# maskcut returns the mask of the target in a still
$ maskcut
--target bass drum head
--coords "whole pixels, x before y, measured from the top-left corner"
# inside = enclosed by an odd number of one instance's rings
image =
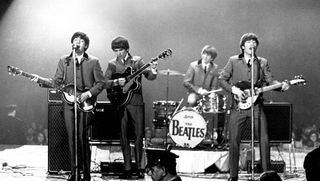
[[[196,146],[205,138],[207,130],[206,122],[205,121],[201,115],[191,109],[187,109],[181,111],[174,115],[169,125],[169,133],[173,141],[178,145],[184,147],[193,148]]]

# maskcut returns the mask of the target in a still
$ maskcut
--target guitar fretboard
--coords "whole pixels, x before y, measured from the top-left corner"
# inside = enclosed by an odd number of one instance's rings
[[[47,86],[58,88],[59,87],[55,87],[54,84],[46,80],[39,78],[40,79],[36,82],[42,84],[43,84]],[[21,75],[31,79],[36,77],[34,75],[27,72],[22,71],[21,74]]]

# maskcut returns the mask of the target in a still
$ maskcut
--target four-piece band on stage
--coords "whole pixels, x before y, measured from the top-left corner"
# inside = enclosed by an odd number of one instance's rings
[[[116,109],[121,125],[120,142],[124,160],[123,173],[119,177],[123,179],[129,179],[135,177],[142,179],[146,173],[151,176],[152,180],[182,180],[177,174],[176,165],[176,159],[180,156],[170,152],[173,145],[167,144],[167,136],[173,140],[175,146],[193,148],[200,144],[207,137],[216,138],[217,114],[224,113],[229,114],[228,131],[228,141],[230,174],[229,181],[238,181],[240,141],[240,136],[246,121],[251,119],[252,127],[252,135],[258,136],[260,144],[261,163],[263,171],[268,171],[270,162],[270,152],[267,121],[263,106],[263,92],[271,90],[280,91],[288,90],[290,85],[304,84],[305,80],[299,76],[289,81],[280,82],[273,79],[268,60],[255,54],[259,45],[258,36],[253,33],[246,33],[241,37],[239,46],[240,53],[229,58],[224,68],[220,69],[214,61],[217,56],[217,49],[210,45],[205,45],[201,51],[201,58],[190,63],[185,74],[172,70],[157,70],[158,61],[172,55],[172,50],[168,49],[164,51],[147,63],[139,56],[131,55],[129,43],[125,37],[119,36],[111,40],[111,48],[116,56],[109,61],[104,75],[98,58],[91,55],[86,52],[89,46],[89,38],[84,32],[75,32],[71,38],[71,47],[72,51],[68,54],[60,57],[54,78],[45,78],[35,74],[28,73],[16,67],[8,66],[9,74],[25,76],[45,88],[54,88],[62,92],[64,101],[63,108],[64,119],[68,134],[68,140],[71,159],[71,174],[68,180],[91,180],[90,163],[91,155],[89,141],[89,126],[97,100],[97,96],[106,89],[108,99]],[[157,126],[167,128],[166,141],[163,149],[146,149],[147,165],[143,161],[143,156],[145,129],[145,106],[142,91],[142,76],[149,80],[155,80],[158,74],[167,76],[167,82],[170,76],[184,76],[183,84],[188,92],[188,96],[186,106],[181,106],[183,101],[168,101],[168,84],[166,98],[162,101],[154,101],[155,117],[153,123]],[[136,168],[133,167],[129,134],[131,130],[134,134],[133,145]],[[206,115],[214,115],[208,122]]]

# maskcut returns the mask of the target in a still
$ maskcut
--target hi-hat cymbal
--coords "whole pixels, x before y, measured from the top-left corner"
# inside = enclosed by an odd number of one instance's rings
[[[184,76],[186,75],[184,74],[174,70],[166,69],[168,70],[160,70],[159,69],[158,74],[163,75],[169,75],[167,74],[171,75]]]

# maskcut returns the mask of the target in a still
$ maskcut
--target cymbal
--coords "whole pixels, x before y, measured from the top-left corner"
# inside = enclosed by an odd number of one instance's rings
[[[167,74],[171,75],[184,76],[186,75],[184,74],[174,70],[166,69],[168,70],[160,70],[159,69],[158,74],[163,75],[169,75]]]

